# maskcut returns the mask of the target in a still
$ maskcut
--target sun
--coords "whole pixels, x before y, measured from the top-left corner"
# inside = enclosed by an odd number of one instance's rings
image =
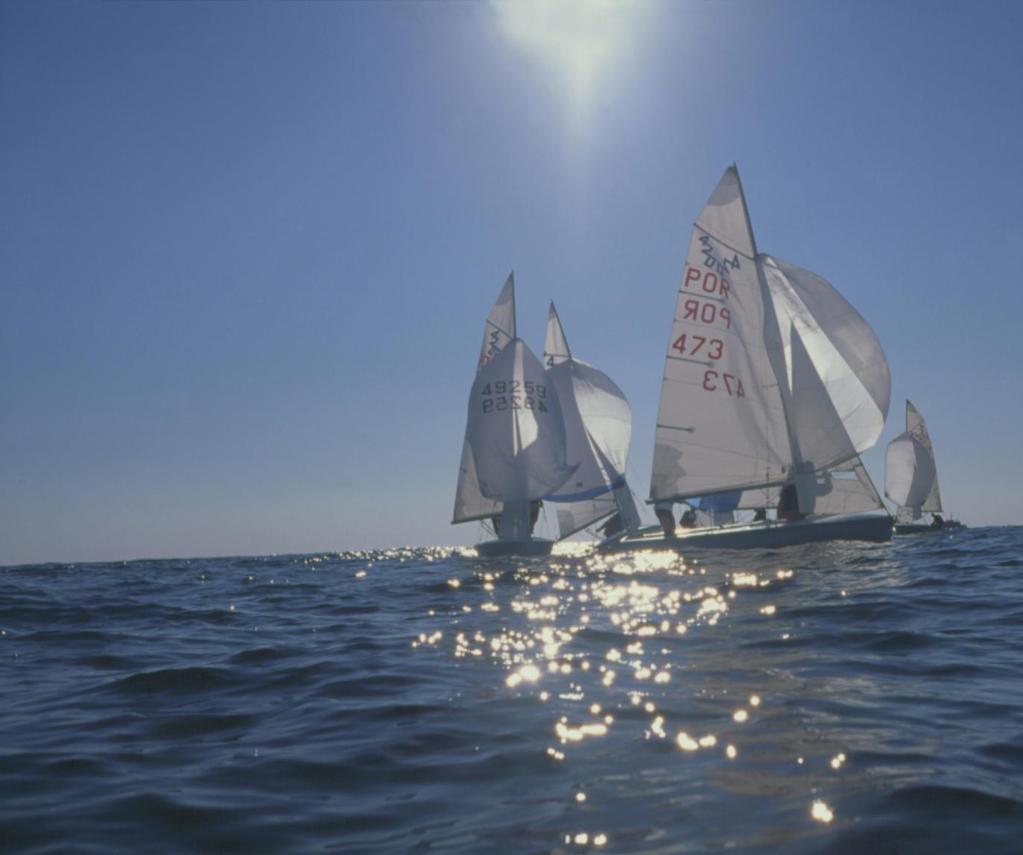
[[[555,70],[567,87],[569,96],[581,119],[588,113],[600,86],[606,84],[614,66],[620,62],[630,47],[640,11],[645,4],[626,0],[497,0],[493,4],[503,29],[510,40],[532,53]]]

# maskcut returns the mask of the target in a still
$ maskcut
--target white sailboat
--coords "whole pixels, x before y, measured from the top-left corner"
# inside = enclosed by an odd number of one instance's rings
[[[887,361],[872,328],[830,284],[817,275],[757,250],[738,173],[733,165],[725,173],[694,225],[666,356],[656,433],[650,500],[660,505],[728,493],[737,494],[736,508],[765,510],[755,522],[674,530],[646,529],[605,544],[612,549],[702,546],[728,548],[772,547],[835,539],[889,540],[892,522],[858,457],[879,437],[890,403],[890,376]],[[773,505],[786,505],[773,520],[765,511]]]
[[[895,520],[895,534],[909,534],[962,526],[957,522],[942,519],[942,507],[933,448],[924,420],[912,403],[906,400],[906,430],[890,442],[886,451],[885,495],[898,505]]]
[[[608,522],[619,530],[637,530],[640,525],[639,515],[625,476],[632,424],[631,410],[623,392],[605,373],[572,356],[553,301],[550,306],[545,340],[544,363],[549,381],[556,391],[565,424],[567,462],[577,465],[573,475],[546,500],[555,503],[560,540],[617,513],[617,520]]]
[[[532,536],[533,512],[540,500],[560,487],[575,470],[566,464],[565,427],[556,391],[548,381],[542,364],[516,334],[513,274],[509,276],[486,322],[477,371],[468,402],[467,425],[456,491],[453,523],[491,519],[498,538],[477,545],[480,555],[547,555],[553,542]]]

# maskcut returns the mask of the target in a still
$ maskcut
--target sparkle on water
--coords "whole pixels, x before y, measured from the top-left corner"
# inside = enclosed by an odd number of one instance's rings
[[[724,690],[718,700],[718,713],[707,733],[706,712],[689,720],[683,711],[670,717],[658,705],[672,693],[672,675],[685,665],[686,645],[727,617],[743,590],[760,591],[773,585],[789,583],[794,571],[782,569],[768,575],[742,570],[721,575],[710,585],[707,569],[673,552],[646,551],[614,556],[596,554],[584,544],[559,544],[549,563],[539,569],[525,565],[504,570],[475,569],[470,576],[447,580],[454,595],[466,592],[481,611],[499,612],[506,605],[507,619],[498,624],[488,623],[489,635],[472,624],[472,606],[454,604],[451,614],[457,627],[449,638],[442,631],[418,635],[412,647],[448,645],[455,659],[470,657],[490,661],[502,690],[530,697],[551,707],[544,754],[561,768],[569,768],[575,754],[616,733],[623,739],[667,740],[672,732],[678,756],[713,755],[722,766],[736,766],[743,732],[768,701],[759,692],[747,696],[746,706],[736,707]],[[610,841],[606,829],[565,830],[564,843],[574,847],[602,846]],[[831,808],[814,795],[815,787],[808,781],[805,794],[811,820],[830,824],[834,815]],[[627,643],[607,641],[601,655],[594,655],[594,642],[607,627],[609,639],[631,638]],[[592,802],[591,795],[578,788],[572,797],[577,804]],[[756,609],[766,619],[778,614],[775,604]],[[830,769],[837,771],[846,758],[841,752],[830,761]],[[574,644],[581,633],[588,633],[585,653]],[[801,766],[803,757],[791,759]]]

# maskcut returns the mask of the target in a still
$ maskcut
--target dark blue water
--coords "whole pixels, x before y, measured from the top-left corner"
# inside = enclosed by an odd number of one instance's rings
[[[689,852],[709,850],[811,852],[1023,852],[1023,527],[901,537],[891,544],[814,546],[762,554],[715,552],[689,562],[668,554],[558,557],[534,562],[482,561],[445,549],[255,558],[179,560],[0,568],[0,849],[6,852]]]

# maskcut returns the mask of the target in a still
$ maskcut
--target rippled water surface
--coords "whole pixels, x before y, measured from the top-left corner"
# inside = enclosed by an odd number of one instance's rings
[[[0,850],[16,852],[408,852],[692,852],[709,850],[811,852],[1023,852],[1023,527],[909,536],[883,545],[819,545],[767,553],[567,555],[532,561],[484,561],[448,548],[257,558],[172,560],[0,568]]]

